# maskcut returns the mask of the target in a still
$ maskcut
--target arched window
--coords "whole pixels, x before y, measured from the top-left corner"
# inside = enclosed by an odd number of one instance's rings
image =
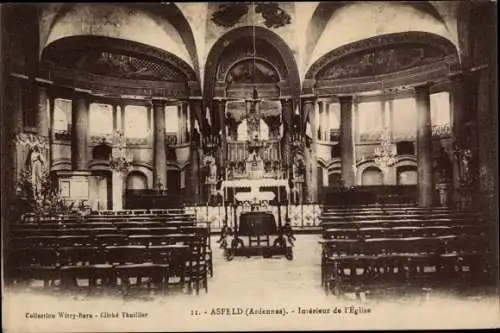
[[[59,98],[54,100],[53,130],[58,131],[71,131],[72,104],[72,100],[61,99]]]
[[[125,136],[129,138],[144,138],[148,136],[149,132],[147,109],[145,106],[128,105],[125,107],[124,120],[124,125]]]
[[[342,182],[341,181],[341,175],[339,172],[336,172],[328,174],[328,185],[331,186],[340,186]]]
[[[126,182],[127,189],[133,190],[146,189],[147,187],[147,178],[145,174],[139,171],[132,171],[128,174],[127,179],[127,184]]]
[[[362,185],[372,186],[375,185],[382,185],[383,183],[383,174],[379,168],[375,167],[368,167],[363,171],[362,176]]]
[[[108,104],[92,103],[91,102],[89,110],[89,133],[92,135],[104,135],[113,133],[113,115],[112,106]]]
[[[397,184],[400,185],[413,185],[417,184],[418,180],[417,179],[417,168],[414,166],[402,166],[397,168]]]

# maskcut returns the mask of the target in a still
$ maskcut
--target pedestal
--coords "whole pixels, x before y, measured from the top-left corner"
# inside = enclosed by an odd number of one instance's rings
[[[89,177],[91,173],[87,171],[58,171],[56,174],[58,178],[58,182],[60,194],[63,199],[67,202],[74,202],[76,205],[83,201],[88,204],[89,196]]]
[[[458,197],[459,199],[457,203],[459,209],[468,209],[472,208],[472,204],[473,200],[472,201],[473,188],[472,184],[465,182],[460,182],[459,188],[458,191]]]

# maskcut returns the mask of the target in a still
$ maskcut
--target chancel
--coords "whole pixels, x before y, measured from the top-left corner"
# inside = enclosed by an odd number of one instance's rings
[[[276,289],[289,287],[340,296],[350,292],[374,296],[395,286],[424,293],[443,287],[489,285],[499,270],[495,255],[498,246],[497,185],[497,87],[495,47],[496,4],[488,1],[346,2],[144,3],[2,4],[2,122],[3,126],[2,207],[6,259],[5,274],[9,285],[31,288],[42,280],[44,288],[97,291],[108,289],[128,294],[146,289],[162,297],[165,290],[177,287],[183,292],[205,290],[217,294],[217,286],[236,282],[234,276],[211,277],[219,271],[241,274],[242,263],[258,285],[262,267],[257,263],[285,257],[271,268],[289,284],[276,282]],[[287,281],[299,270],[306,281]]]

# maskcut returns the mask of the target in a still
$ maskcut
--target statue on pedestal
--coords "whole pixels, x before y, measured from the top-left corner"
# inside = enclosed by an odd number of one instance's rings
[[[472,151],[468,148],[463,147],[458,141],[455,141],[453,145],[454,147],[454,157],[458,167],[458,175],[461,182],[465,184],[470,184],[472,180],[471,170],[470,170],[472,158]]]
[[[35,199],[39,199],[42,193],[43,171],[44,166],[45,162],[44,158],[38,146],[34,146],[31,152],[30,157],[31,180],[33,188],[33,192]]]

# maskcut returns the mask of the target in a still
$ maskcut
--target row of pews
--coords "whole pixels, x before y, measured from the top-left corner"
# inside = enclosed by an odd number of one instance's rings
[[[440,286],[463,286],[484,281],[490,270],[488,242],[486,238],[488,229],[480,214],[474,211],[455,211],[444,208],[422,208],[411,205],[394,204],[382,206],[371,205],[355,207],[325,208],[321,216],[322,236],[321,282],[326,292],[341,295],[345,293],[354,293],[358,296],[362,293],[385,294],[393,290],[413,291],[431,290]]]
[[[81,289],[81,281],[86,281],[89,294],[97,289],[120,289],[124,295],[128,295],[132,287],[137,289],[145,286],[166,292],[169,286],[177,284],[199,293],[201,288],[208,292],[208,277],[213,275],[212,256],[209,225],[196,223],[194,216],[178,211],[158,211],[154,212],[144,211],[127,214],[118,213],[110,214],[95,213],[84,217],[78,216],[59,216],[35,220],[28,217],[23,221],[10,226],[8,233],[6,276],[8,283],[21,284],[34,280],[43,280],[45,288],[56,287],[63,290],[72,290]]]

